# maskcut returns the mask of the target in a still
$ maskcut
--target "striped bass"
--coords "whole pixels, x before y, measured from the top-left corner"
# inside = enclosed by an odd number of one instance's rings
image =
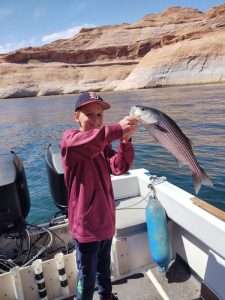
[[[191,169],[192,173],[194,188],[197,195],[202,185],[213,186],[212,182],[206,173],[203,169],[199,164],[193,152],[190,140],[185,135],[175,122],[166,114],[154,108],[143,106],[137,105],[131,107],[130,116],[138,118],[143,124],[146,129],[148,129],[153,138],[158,142],[172,154],[177,160],[180,166],[183,165],[187,165]]]

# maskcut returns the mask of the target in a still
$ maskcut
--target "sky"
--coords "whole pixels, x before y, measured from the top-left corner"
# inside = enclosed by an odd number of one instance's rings
[[[155,1],[141,0],[49,0],[0,0],[0,53],[5,53],[19,48],[31,46],[39,46],[61,38],[67,38],[71,37],[83,27],[92,27],[104,25],[111,25],[125,23],[134,23],[148,14],[161,12],[172,6],[190,7],[198,9],[202,11],[206,11],[211,8],[225,3],[225,1],[213,0],[179,0],[159,0]]]

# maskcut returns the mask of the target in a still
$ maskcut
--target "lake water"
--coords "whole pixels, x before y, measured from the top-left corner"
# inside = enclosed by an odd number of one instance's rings
[[[206,171],[214,183],[214,188],[202,187],[198,196],[225,210],[225,89],[225,85],[209,85],[203,86],[176,87],[120,92],[106,92],[100,94],[113,105],[105,114],[106,123],[116,122],[129,113],[130,107],[135,104],[140,104],[157,108],[169,114],[178,124],[187,136],[191,139],[194,151],[201,165]],[[14,150],[23,160],[28,182],[31,200],[31,208],[27,221],[34,223],[47,221],[55,215],[56,209],[50,194],[44,160],[44,155],[48,144],[58,144],[63,131],[67,128],[76,126],[72,119],[75,95],[59,96],[0,100],[0,153],[5,151]],[[160,146],[156,144],[145,130],[141,126],[133,139],[135,150],[135,160],[132,168],[144,167],[154,174],[167,177],[169,181],[194,194],[191,173],[187,167],[179,168],[176,163],[175,159]]]

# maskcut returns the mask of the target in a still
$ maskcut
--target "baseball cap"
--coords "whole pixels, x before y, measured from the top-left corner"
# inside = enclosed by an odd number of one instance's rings
[[[80,108],[90,103],[97,103],[105,110],[110,108],[110,104],[106,102],[98,95],[94,92],[81,92],[77,99],[76,103],[75,104],[75,111],[76,111]]]

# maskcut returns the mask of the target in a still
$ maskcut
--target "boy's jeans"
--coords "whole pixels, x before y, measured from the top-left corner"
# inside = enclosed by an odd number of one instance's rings
[[[76,293],[76,300],[92,300],[95,287],[95,283],[97,279],[98,291],[99,295],[103,298],[110,298],[112,293],[111,276],[110,268],[111,262],[111,248],[112,240],[105,240],[97,242],[81,243],[76,240],[76,258],[78,271],[78,275]]]

